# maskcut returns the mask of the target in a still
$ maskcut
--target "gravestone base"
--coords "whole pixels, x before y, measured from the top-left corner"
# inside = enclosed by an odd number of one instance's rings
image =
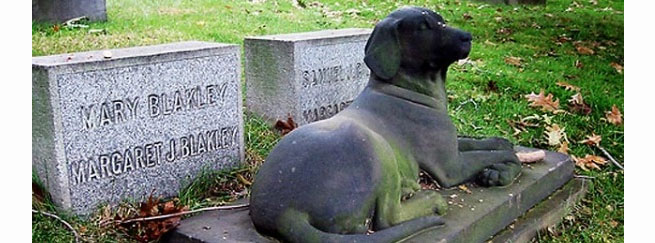
[[[540,231],[559,224],[566,215],[571,212],[573,206],[583,198],[586,193],[589,181],[582,179],[573,179],[558,191],[554,193],[545,200],[531,209],[509,226],[494,236],[490,241],[494,243],[505,243],[528,242]]]
[[[448,212],[444,216],[445,226],[425,231],[411,237],[403,242],[484,242],[496,235],[493,242],[503,239],[510,241],[514,239],[525,239],[531,230],[535,232],[541,222],[539,218],[547,216],[549,222],[556,222],[564,216],[565,208],[582,195],[579,188],[580,181],[572,180],[574,165],[569,156],[554,152],[547,152],[544,161],[524,167],[521,174],[511,186],[486,188],[468,184],[469,193],[457,188],[440,190],[440,192],[449,203]],[[208,212],[183,220],[178,227],[167,235],[164,241],[171,242],[277,242],[272,239],[261,235],[256,232],[248,214],[249,210],[217,211]],[[519,221],[515,222],[513,231],[504,231],[495,235],[524,214]],[[524,213],[535,206],[534,210]],[[525,147],[518,150],[530,150]],[[559,188],[563,188],[554,194]]]

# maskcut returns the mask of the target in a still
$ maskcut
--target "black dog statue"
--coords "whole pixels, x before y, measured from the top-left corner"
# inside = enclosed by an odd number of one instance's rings
[[[420,231],[446,223],[438,215],[444,213],[447,207],[444,199],[435,191],[421,189],[418,183],[419,169],[424,170],[443,187],[451,187],[475,179],[484,186],[499,186],[511,184],[521,170],[521,165],[510,142],[501,138],[480,139],[458,138],[453,124],[448,115],[445,83],[448,66],[457,60],[467,57],[470,51],[472,37],[470,33],[447,26],[443,18],[431,10],[415,7],[407,7],[395,11],[377,24],[366,45],[364,61],[371,70],[370,83],[348,108],[329,119],[302,126],[284,137],[271,152],[256,176],[251,195],[251,219],[259,232],[289,242],[396,242],[407,238]]]

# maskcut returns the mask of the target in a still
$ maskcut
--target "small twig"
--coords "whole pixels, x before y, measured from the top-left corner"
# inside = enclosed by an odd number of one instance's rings
[[[574,175],[575,178],[590,179],[595,179],[596,177],[587,176],[581,175]]]
[[[624,170],[624,167],[617,162],[611,155],[608,151],[607,151],[601,146],[597,144],[598,145],[595,145],[598,149],[602,151],[605,155],[606,156],[609,158],[612,163],[621,169]]]
[[[478,109],[478,104],[471,98],[466,100],[462,102],[461,102],[455,110],[456,111],[460,110],[462,107],[464,105],[468,103],[473,103],[476,110]]]
[[[194,213],[206,211],[221,210],[232,210],[250,207],[248,203],[245,204],[234,205],[226,206],[221,206],[202,208],[194,210],[181,212],[170,214],[154,216],[149,217],[137,218],[122,221],[116,222],[119,224],[125,224],[134,222],[138,222],[154,220],[180,216]]]
[[[35,213],[39,213],[56,219],[62,223],[68,228],[72,231],[75,237],[75,242],[80,242],[80,237],[76,230],[74,229],[72,225],[71,225],[66,221],[62,219],[58,216],[50,213],[36,210],[32,209],[32,212]]]

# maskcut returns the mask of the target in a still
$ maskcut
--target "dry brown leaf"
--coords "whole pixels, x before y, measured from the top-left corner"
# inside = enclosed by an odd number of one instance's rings
[[[579,87],[568,83],[563,81],[559,81],[555,83],[558,86],[563,87],[566,89],[564,90],[573,91],[580,91],[580,89]]]
[[[615,62],[611,62],[610,65],[611,66],[619,73],[622,74],[624,69],[623,66]]]
[[[590,169],[595,169],[599,170],[601,169],[598,165],[603,165],[607,163],[607,160],[604,158],[599,156],[587,154],[585,157],[581,158],[577,158],[576,156],[572,156],[572,157],[575,162],[576,166],[577,166],[586,171]]]
[[[526,97],[530,103],[529,106],[534,107],[539,107],[544,111],[550,111],[556,113],[562,112],[559,109],[559,98],[554,101],[553,100],[553,95],[549,93],[546,97],[544,94],[544,90],[541,90],[539,94],[535,94],[532,92],[531,94],[525,95],[525,99]]]
[[[618,226],[620,224],[616,221],[612,220],[609,222],[610,226],[614,228]]]
[[[467,193],[467,194],[471,194],[472,192],[467,186],[462,184],[463,185],[459,185],[458,188],[463,191]]]
[[[607,121],[615,125],[619,125],[623,123],[622,113],[620,111],[616,105],[613,105],[611,111],[607,111],[605,112]]]
[[[567,141],[563,141],[557,151],[558,152],[565,154],[569,154],[570,149],[569,148],[569,143]]]
[[[586,55],[594,55],[595,53],[592,49],[582,45],[578,45],[577,47],[576,45],[576,49],[579,54]]]
[[[592,133],[592,135],[590,135],[586,136],[586,139],[579,142],[580,143],[586,144],[591,146],[595,146],[599,145],[602,139],[603,138],[599,135],[594,134],[596,133]]]
[[[522,64],[522,59],[518,57],[508,56],[510,57],[505,57],[505,59],[504,59],[506,63],[515,66],[520,67]]]
[[[587,104],[585,103],[581,94],[582,93],[577,93],[574,95],[570,97],[572,98],[568,100],[569,102],[569,108],[574,112],[582,113],[583,114],[587,115],[591,113],[591,107]]]
[[[553,124],[552,126],[546,127],[545,136],[547,140],[548,145],[553,146],[557,146],[561,145],[562,141],[567,139],[566,138],[565,128],[560,128],[558,124]]]
[[[281,132],[282,135],[285,135],[289,133],[293,130],[298,127],[298,125],[289,114],[288,117],[286,121],[279,120],[275,123],[274,127]]]

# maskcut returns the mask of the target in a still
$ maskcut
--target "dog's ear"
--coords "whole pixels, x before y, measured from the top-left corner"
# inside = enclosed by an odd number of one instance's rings
[[[365,47],[365,56],[364,61],[371,71],[377,76],[386,80],[391,79],[397,72],[400,66],[400,61],[401,57],[400,48],[398,37],[398,26],[399,20],[391,18],[387,18],[377,24],[374,30],[368,40]]]

